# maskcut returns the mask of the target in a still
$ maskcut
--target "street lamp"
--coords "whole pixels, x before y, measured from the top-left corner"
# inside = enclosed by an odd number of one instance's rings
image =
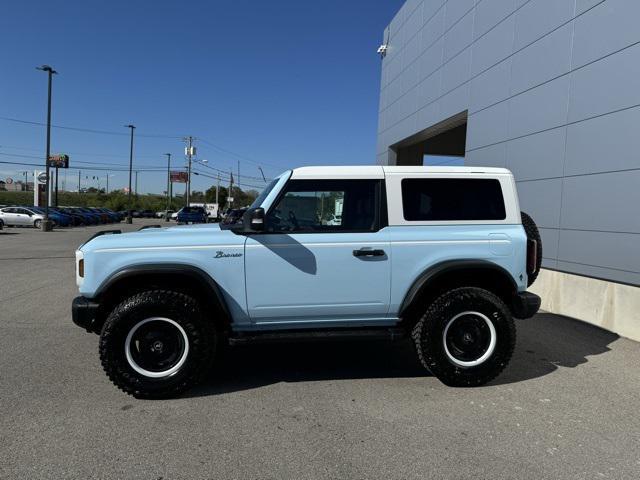
[[[46,178],[45,187],[45,214],[42,223],[42,231],[52,231],[52,224],[49,218],[49,205],[50,183],[49,167],[50,147],[51,117],[52,84],[52,76],[57,73],[50,65],[44,65],[40,67],[35,67],[40,70],[48,73],[48,96],[47,119],[46,142],[45,171]]]
[[[126,223],[132,224],[132,209],[131,198],[132,176],[132,172],[133,150],[133,142],[135,126],[131,124],[124,126],[130,129],[130,154],[129,169],[128,192],[128,212]]]
[[[170,171],[171,157],[171,153],[164,153],[167,157],[167,213],[170,209],[171,201],[171,190]],[[164,217],[166,217],[166,221],[169,221],[169,216],[168,214]]]

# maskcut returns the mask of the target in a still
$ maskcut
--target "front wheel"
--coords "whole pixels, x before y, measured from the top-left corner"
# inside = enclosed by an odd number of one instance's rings
[[[42,224],[42,220],[40,219],[36,219],[34,222],[34,228],[39,229],[40,229]]]
[[[480,386],[490,381],[499,375],[509,362],[515,346],[516,335],[514,322],[505,303],[489,291],[473,287],[466,287],[452,290],[437,298],[415,325],[412,334],[420,363],[446,385],[458,387]]]
[[[125,300],[109,315],[102,329],[100,340],[100,356],[103,368],[110,379],[121,390],[138,398],[164,398],[178,395],[201,381],[210,368],[216,351],[217,333],[212,323],[206,320],[196,300],[181,293],[162,290],[154,290],[140,293]]]

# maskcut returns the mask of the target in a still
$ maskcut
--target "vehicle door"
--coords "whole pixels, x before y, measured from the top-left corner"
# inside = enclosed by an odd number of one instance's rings
[[[32,224],[32,219],[33,213],[23,208],[16,208],[15,211],[16,225],[26,226]]]
[[[245,251],[245,260],[248,310],[252,321],[257,324],[279,324],[290,327],[315,325],[358,324],[378,324],[387,320],[390,294],[390,244],[385,230],[386,218],[381,207],[382,179],[348,179],[344,180],[290,180],[266,214],[265,231],[248,236]],[[335,214],[341,210],[340,220]]]
[[[12,207],[10,207],[2,209],[2,218],[5,225],[12,225],[10,226],[18,225],[17,221],[16,208]]]

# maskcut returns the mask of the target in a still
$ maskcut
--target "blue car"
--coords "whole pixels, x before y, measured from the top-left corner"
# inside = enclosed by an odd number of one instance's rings
[[[50,207],[48,215],[50,219],[56,223],[56,225],[63,227],[67,227],[73,224],[73,220],[70,216],[58,212],[54,209]],[[24,208],[33,212],[44,215],[45,209],[41,207],[33,207],[29,206]]]
[[[178,211],[177,218],[178,223],[207,223],[207,213],[203,207],[184,207]]]

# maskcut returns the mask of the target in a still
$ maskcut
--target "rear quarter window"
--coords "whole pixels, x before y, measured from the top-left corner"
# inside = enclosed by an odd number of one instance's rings
[[[499,179],[481,179],[417,178],[415,179],[402,179],[402,190],[403,213],[405,221],[453,221],[476,220],[504,220],[506,216],[504,201]]]

